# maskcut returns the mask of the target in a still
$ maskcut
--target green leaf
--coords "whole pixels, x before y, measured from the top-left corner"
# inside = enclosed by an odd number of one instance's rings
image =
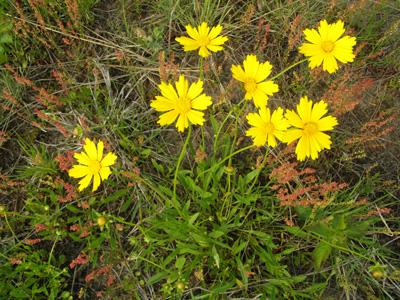
[[[220,266],[220,258],[215,247],[215,245],[213,245],[212,250],[213,257],[217,266],[218,269]]]
[[[129,207],[133,200],[133,198],[128,198],[126,202],[124,204],[121,209],[121,213],[127,210],[128,206]]]
[[[215,134],[218,132],[219,127],[217,122],[215,118],[211,115],[210,114],[210,118],[213,129]]]
[[[305,231],[301,230],[298,226],[295,226],[291,227],[284,227],[284,229],[285,231],[290,233],[297,237],[304,238],[308,236],[308,235]]]
[[[259,170],[256,169],[246,175],[244,178],[244,183],[245,185],[252,181],[255,177],[259,171]]]
[[[151,149],[146,149],[140,153],[143,158],[147,158],[150,154],[151,153]]]
[[[189,224],[192,225],[195,221],[199,215],[199,213],[195,213],[195,214],[191,216],[189,220]]]
[[[102,244],[105,238],[104,236],[100,236],[100,238],[96,239],[91,245],[90,243],[90,247],[91,249],[95,249],[97,248]]]
[[[80,210],[73,206],[69,204],[68,205],[67,203],[66,208],[72,212],[77,213],[84,213],[84,211]]]
[[[235,250],[234,248],[233,254],[236,254],[243,250],[246,246],[247,244],[247,242],[242,242]]]
[[[101,202],[102,204],[107,203],[122,196],[126,194],[126,190],[118,190],[115,194],[105,199],[101,200]]]
[[[210,232],[209,235],[208,233],[209,237],[216,238],[220,237],[225,234],[223,233],[225,232],[219,231],[212,231],[214,232]]]
[[[152,158],[151,157],[151,161],[154,167],[162,174],[164,174],[164,170],[163,166],[159,164]]]
[[[178,258],[175,264],[175,266],[178,270],[182,270],[183,267],[186,261],[186,258],[183,256],[182,256]]]
[[[13,41],[12,37],[8,34],[6,33],[0,36],[0,43],[12,43]]]
[[[155,275],[150,278],[149,279],[146,284],[149,285],[155,284],[156,283],[160,281],[166,277],[169,273],[168,271],[163,271]]]
[[[315,233],[319,235],[327,238],[331,236],[330,230],[328,226],[321,222],[315,225],[307,226],[305,229],[310,232]]]
[[[320,242],[314,250],[312,254],[312,257],[314,261],[316,269],[318,272],[320,269],[321,263],[326,260],[329,256],[332,250],[332,246],[324,242]]]

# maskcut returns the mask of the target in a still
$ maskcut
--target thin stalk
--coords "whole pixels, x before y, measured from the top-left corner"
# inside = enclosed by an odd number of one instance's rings
[[[260,174],[262,169],[263,169],[266,159],[267,156],[269,151],[269,147],[268,147],[263,159],[262,163],[259,169],[257,174],[254,179],[252,184],[247,193],[248,194],[250,194],[252,189],[257,181],[258,178]]]
[[[300,61],[290,66],[281,72],[270,79],[268,80],[273,80],[286,72],[297,65],[308,60],[308,58],[305,59]]]
[[[185,153],[186,148],[188,144],[191,134],[191,125],[189,121],[189,131],[187,137],[187,138],[183,147],[177,163],[175,173],[174,179],[173,198],[175,208],[179,210],[179,208],[180,204],[177,201],[176,196],[176,192],[177,178],[180,165]],[[181,213],[180,210],[179,212]]]
[[[9,228],[12,233],[12,234],[14,237],[18,242],[19,243],[21,243],[18,239],[16,235],[10,225],[7,217],[7,214],[4,214],[4,216],[6,220],[6,222]]]

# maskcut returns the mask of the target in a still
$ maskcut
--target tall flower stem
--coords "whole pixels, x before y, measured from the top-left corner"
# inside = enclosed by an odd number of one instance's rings
[[[269,147],[268,147],[263,159],[263,160],[259,169],[258,168],[258,172],[254,179],[252,184],[247,193],[248,194],[250,194],[255,184],[256,183],[259,176],[265,164],[266,159],[269,151]]]
[[[242,113],[247,104],[247,100],[244,100],[244,103],[239,112],[236,116],[235,123],[235,132],[234,139],[232,143],[230,154],[232,154],[236,143],[237,135],[238,131],[237,128],[239,117]],[[232,157],[231,155],[229,161],[228,165],[231,165],[232,161]]]
[[[203,56],[200,56],[200,75],[199,75],[201,82],[203,79]]]
[[[299,65],[299,64],[308,60],[310,59],[307,58],[305,59],[300,61],[296,63],[295,63],[284,70],[270,79],[271,80],[273,80],[286,72],[297,65]]]
[[[179,210],[180,205],[176,198],[176,191],[177,179],[179,168],[184,156],[186,148],[188,144],[191,134],[191,125],[189,121],[189,129],[187,137],[185,143],[183,147],[180,155],[177,162],[174,179],[173,184],[174,182],[173,193],[173,200],[175,208]]]

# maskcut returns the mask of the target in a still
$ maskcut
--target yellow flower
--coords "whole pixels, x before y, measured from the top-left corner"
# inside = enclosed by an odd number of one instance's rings
[[[158,122],[161,126],[173,123],[178,116],[178,119],[176,125],[179,131],[183,132],[189,125],[188,120],[193,124],[203,125],[204,119],[204,113],[197,110],[204,110],[212,104],[211,97],[201,94],[203,91],[203,81],[199,80],[197,83],[193,83],[188,89],[188,82],[182,74],[175,84],[177,93],[172,85],[162,82],[159,86],[162,96],[156,96],[156,100],[153,99],[150,106],[161,112],[168,112],[161,115]]]
[[[338,67],[336,59],[343,63],[353,62],[355,56],[353,53],[353,47],[356,43],[356,38],[347,36],[340,38],[340,37],[345,31],[343,22],[341,21],[329,25],[326,20],[322,20],[318,28],[318,32],[313,29],[306,29],[304,32],[307,41],[312,43],[305,43],[299,48],[299,52],[306,56],[310,56],[309,61],[310,61],[309,66],[313,70],[316,66],[320,66],[323,62],[323,71],[327,70],[330,74],[337,71]]]
[[[199,48],[199,55],[205,57],[209,56],[210,53],[209,50],[215,52],[223,50],[222,44],[223,44],[229,39],[224,36],[218,36],[222,30],[222,26],[219,25],[210,29],[204,21],[197,29],[193,28],[189,25],[185,27],[188,34],[191,38],[185,37],[180,37],[176,39],[180,44],[184,46],[184,51],[190,51],[195,50]]]
[[[88,187],[91,181],[93,177],[93,191],[97,190],[102,180],[107,179],[111,173],[110,166],[114,164],[117,157],[114,153],[110,152],[103,159],[103,152],[104,146],[102,141],[98,141],[97,149],[95,143],[90,140],[91,139],[86,138],[84,148],[85,152],[75,153],[74,156],[81,165],[74,165],[72,169],[69,170],[69,176],[75,178],[80,178],[84,177],[79,183],[79,191],[81,191],[85,188]]]
[[[241,66],[232,66],[231,70],[234,78],[242,82],[243,82],[243,87],[246,93],[244,98],[247,100],[253,99],[255,107],[260,107],[267,106],[269,96],[266,95],[271,95],[279,91],[279,86],[272,81],[264,81],[270,74],[272,69],[272,65],[268,61],[264,63],[259,63],[255,55],[248,55],[246,59],[243,63],[244,67],[244,71]]]
[[[250,125],[255,126],[246,131],[246,136],[250,136],[253,138],[255,146],[260,146],[265,145],[268,141],[268,145],[274,148],[277,144],[276,138],[282,140],[285,132],[290,125],[288,121],[283,117],[283,109],[279,107],[278,109],[273,112],[271,117],[270,109],[263,106],[259,109],[259,114],[255,113],[251,113],[247,115],[247,120]]]
[[[321,117],[327,113],[327,105],[323,100],[313,106],[313,102],[308,100],[307,96],[304,97],[300,99],[300,103],[297,107],[298,115],[294,111],[288,110],[285,115],[291,125],[297,128],[293,129],[289,129],[283,137],[283,142],[290,144],[295,140],[299,139],[295,152],[297,153],[297,159],[301,161],[305,160],[306,157],[310,157],[314,159],[318,158],[318,152],[324,149],[330,149],[331,141],[329,136],[322,131],[332,130],[334,126],[338,124],[336,117],[328,116],[323,118]]]

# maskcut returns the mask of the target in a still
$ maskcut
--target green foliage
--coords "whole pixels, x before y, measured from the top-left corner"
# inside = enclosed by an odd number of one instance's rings
[[[338,293],[355,298],[399,298],[400,292],[396,283],[399,276],[396,240],[399,233],[399,218],[394,210],[398,206],[397,163],[394,155],[380,157],[382,150],[396,152],[397,139],[390,135],[394,127],[399,86],[395,71],[399,63],[397,51],[399,5],[386,1],[321,2],[315,1],[251,1],[245,7],[240,1],[222,0],[215,1],[125,0],[107,4],[99,1],[49,1],[40,6],[34,1],[20,1],[21,11],[13,5],[0,26],[0,63],[8,62],[0,68],[4,87],[0,112],[0,299],[94,299],[98,294],[111,299],[324,299]],[[332,97],[328,112],[336,115],[340,125],[333,131],[331,149],[326,149],[317,160],[295,161],[294,150],[281,143],[276,148],[252,147],[245,116],[255,111],[252,101],[243,100],[244,91],[233,84],[231,66],[240,65],[247,54],[256,54],[260,62],[271,61],[280,92],[268,99],[268,107],[292,109],[305,94],[315,100]],[[185,74],[190,83],[203,79],[205,93],[213,100],[202,127],[191,124],[182,134],[173,126],[159,126],[157,115],[148,104],[160,96],[159,85],[162,77],[173,86],[179,74]],[[331,22],[342,19],[349,34],[357,37],[355,62],[339,66],[337,74],[329,74],[318,68],[311,71],[297,50],[304,40],[303,29],[316,27],[323,18]],[[94,193],[90,188],[78,191],[78,179],[70,177],[68,171],[79,163],[73,154],[83,151],[82,140],[104,141],[104,156],[111,151],[118,157],[110,175]],[[196,27],[203,22],[223,25],[223,35],[229,37],[222,51],[201,60],[196,52],[184,52],[174,38],[184,35],[185,25]],[[348,90],[357,89],[367,76],[378,86],[348,95]],[[380,128],[376,118],[382,111],[391,112],[382,117],[388,129]],[[40,103],[40,97],[58,97],[59,103]],[[342,113],[338,108],[354,101],[360,104]],[[364,138],[355,146],[348,141],[355,136]],[[78,3],[77,14],[71,14],[74,3]],[[336,189],[335,182],[349,184]],[[87,169],[91,172],[97,168],[91,164]],[[369,147],[372,141],[376,142],[376,148]]]

